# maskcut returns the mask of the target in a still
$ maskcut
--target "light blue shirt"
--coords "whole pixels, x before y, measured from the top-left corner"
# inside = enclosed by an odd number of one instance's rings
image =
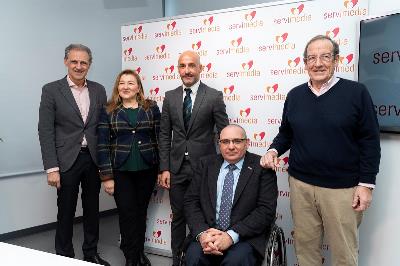
[[[225,159],[220,169],[217,182],[217,191],[216,212],[216,219],[218,220],[222,194],[224,181],[225,177],[229,171],[228,164],[229,166],[229,164]],[[243,158],[235,164],[237,168],[233,171],[234,178],[233,191],[234,192],[235,192],[237,185],[240,173],[242,169],[244,158]],[[239,240],[239,234],[232,230],[228,230],[227,232],[230,236],[232,239],[234,244],[236,244]],[[232,203],[234,199],[234,197],[233,196],[232,199]]]

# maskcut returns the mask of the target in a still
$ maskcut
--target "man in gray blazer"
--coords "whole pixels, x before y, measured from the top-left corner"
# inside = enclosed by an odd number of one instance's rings
[[[85,79],[92,61],[92,54],[89,48],[80,44],[72,44],[65,48],[64,63],[68,71],[67,76],[61,79],[50,83],[43,86],[39,112],[39,119],[38,130],[44,168],[47,173],[48,185],[57,187],[57,204],[58,208],[55,247],[57,254],[69,257],[75,257],[72,241],[73,224],[80,184],[82,188],[82,194],[84,241],[82,247],[85,261],[105,265],[110,265],[97,254],[97,244],[99,236],[99,200],[100,182],[97,165],[96,155],[97,137],[96,133],[100,108],[107,102],[105,89],[101,84]]]
[[[160,186],[170,190],[170,202],[173,215],[171,229],[171,247],[173,255],[173,265],[179,265],[179,253],[186,235],[186,224],[183,211],[183,202],[184,196],[193,175],[193,171],[201,156],[216,154],[216,134],[215,127],[219,133],[228,123],[228,119],[222,93],[206,85],[200,81],[200,74],[203,68],[200,62],[200,57],[194,51],[185,51],[180,56],[178,62],[178,69],[183,85],[173,90],[166,92],[162,110],[159,140],[160,167],[161,175],[158,181]]]

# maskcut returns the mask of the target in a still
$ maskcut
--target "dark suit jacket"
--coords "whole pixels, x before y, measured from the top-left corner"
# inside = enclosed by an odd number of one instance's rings
[[[135,138],[138,144],[140,153],[147,164],[152,165],[158,164],[158,140],[160,121],[160,112],[156,102],[153,101],[150,108],[146,111],[140,105],[138,111],[136,124],[132,125],[129,121],[128,116],[124,109],[119,107],[111,113],[107,114],[106,109],[102,108],[98,130],[98,158],[101,177],[108,176],[112,176],[112,170],[121,167],[131,152],[131,147]]]
[[[89,92],[90,106],[88,116],[86,122],[84,123],[80,112],[67,81],[66,76],[63,79],[49,83],[43,86],[39,112],[39,121],[38,128],[44,169],[59,167],[61,172],[67,171],[74,163],[79,153],[84,134],[86,138],[91,156],[94,162],[97,163],[97,155],[96,151],[97,141],[97,136],[96,132],[100,110],[107,100],[105,89],[101,84],[87,80],[87,84]]]
[[[174,175],[178,173],[184,157],[184,152],[187,150],[189,154],[191,165],[195,165],[202,156],[216,153],[215,139],[216,133],[214,129],[216,125],[218,133],[229,123],[223,98],[222,92],[216,90],[200,82],[196,97],[194,103],[191,117],[187,132],[185,129],[183,119],[183,90],[182,86],[170,91],[166,92],[161,115],[161,123],[159,143],[160,155],[160,170],[170,170]]]
[[[230,228],[239,234],[239,241],[245,241],[252,245],[257,252],[264,258],[266,243],[269,235],[270,227],[275,218],[278,192],[276,175],[274,171],[265,169],[260,166],[260,156],[247,151],[244,161],[235,192],[231,214],[231,224]],[[191,236],[195,237],[200,233],[210,228],[216,228],[216,210],[217,188],[217,181],[219,173],[223,160],[222,155],[212,155],[201,159],[198,169],[195,169],[195,174],[185,196],[184,207],[185,216],[189,227]]]

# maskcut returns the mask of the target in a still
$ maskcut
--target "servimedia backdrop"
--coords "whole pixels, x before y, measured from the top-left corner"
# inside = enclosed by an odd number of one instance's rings
[[[368,0],[342,0],[328,1],[287,1],[194,14],[153,21],[145,21],[122,26],[121,31],[122,53],[122,68],[134,69],[141,75],[146,96],[156,101],[161,109],[165,92],[180,86],[181,82],[177,68],[177,60],[181,51],[192,50],[199,54],[204,68],[200,78],[203,82],[223,92],[225,102],[230,122],[239,124],[245,128],[250,139],[250,151],[263,155],[278,131],[281,119],[283,104],[289,90],[295,86],[309,80],[302,61],[302,55],[306,42],[312,37],[318,34],[328,35],[340,44],[340,61],[336,70],[337,76],[354,80],[356,72],[357,24],[361,17],[368,15]],[[149,207],[145,245],[152,250],[165,254],[170,254],[170,238],[171,212],[167,190],[155,189]],[[287,179],[288,154],[281,156],[278,177],[279,195],[277,214],[277,223],[283,227],[286,237],[289,265],[296,265],[293,243],[293,228],[289,205],[289,191]],[[329,261],[329,245],[323,244],[324,260]]]

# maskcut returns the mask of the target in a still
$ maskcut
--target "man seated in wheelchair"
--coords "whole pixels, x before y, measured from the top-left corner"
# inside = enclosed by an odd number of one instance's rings
[[[185,259],[186,266],[199,265],[256,265],[263,260],[270,229],[275,217],[278,191],[275,172],[270,169],[265,169],[260,166],[260,156],[247,151],[250,143],[245,131],[240,125],[230,124],[220,132],[219,147],[222,154],[203,157],[194,169],[194,176],[184,199],[184,209],[190,232],[191,240],[186,250]]]

